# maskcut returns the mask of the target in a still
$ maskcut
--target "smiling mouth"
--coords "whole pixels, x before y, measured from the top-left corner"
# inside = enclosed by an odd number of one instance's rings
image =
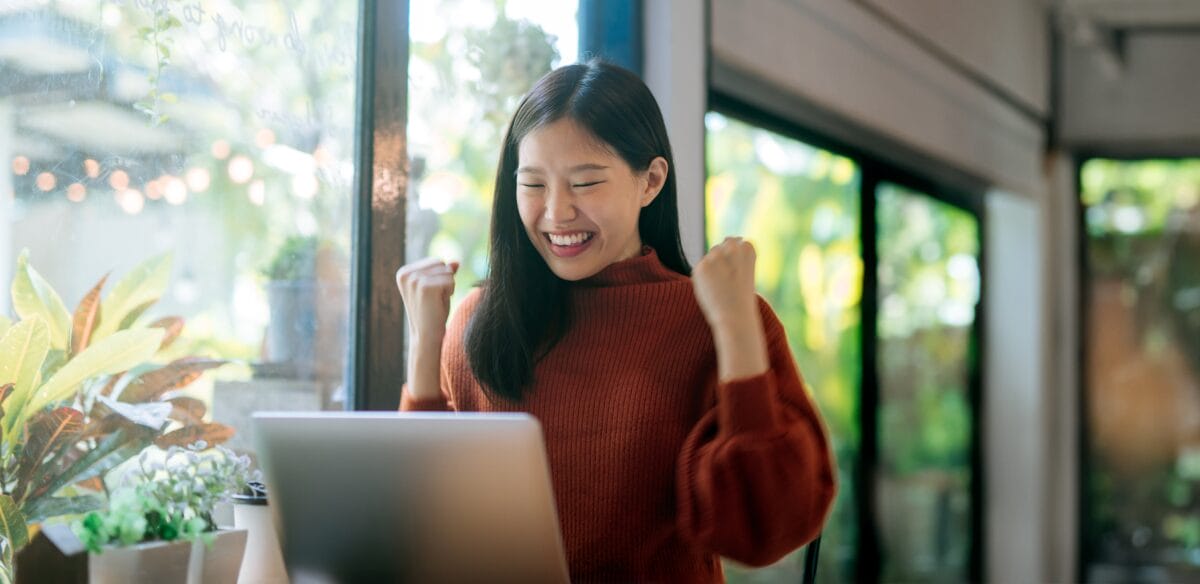
[[[560,234],[544,233],[547,240],[553,245],[559,247],[576,247],[581,246],[591,240],[596,235],[592,232],[577,232],[569,234]]]
[[[584,253],[595,240],[596,232],[547,233],[543,231],[543,236],[549,244],[549,251],[555,256],[562,258],[570,258]]]

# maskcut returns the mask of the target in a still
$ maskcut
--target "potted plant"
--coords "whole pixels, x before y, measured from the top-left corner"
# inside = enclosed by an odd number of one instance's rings
[[[325,379],[340,378],[346,339],[347,289],[347,260],[334,244],[314,236],[293,236],[287,238],[263,272],[268,279],[267,288],[270,317],[264,348],[264,370],[280,377],[304,379],[320,378]]]
[[[226,426],[204,422],[204,403],[175,393],[224,361],[183,356],[160,365],[183,330],[183,318],[167,317],[142,325],[141,320],[165,290],[170,268],[170,256],[154,257],[132,270],[102,298],[106,275],[90,291],[70,314],[57,293],[29,263],[27,249],[20,254],[11,290],[17,322],[0,315],[0,515],[0,582],[12,582],[16,557],[37,532],[37,527],[47,519],[83,514],[103,506],[106,496],[105,473],[155,443],[164,448],[205,440],[215,445],[228,439],[234,431]]]
[[[125,478],[125,484],[112,492],[108,509],[94,512],[72,524],[72,529],[89,553],[89,579],[93,582],[236,582],[243,557],[246,540],[246,530],[219,530],[213,518],[214,505],[226,500],[258,475],[251,476],[249,459],[220,446],[209,450],[203,440],[186,447],[172,446],[165,451],[148,449],[139,457],[136,469]]]

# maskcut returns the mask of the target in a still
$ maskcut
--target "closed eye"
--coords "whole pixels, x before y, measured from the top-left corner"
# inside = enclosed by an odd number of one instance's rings
[[[539,184],[533,184],[519,183],[521,187],[522,186],[530,188],[539,188],[544,186],[545,185]]]
[[[574,184],[573,187],[578,188],[588,187],[596,185],[606,181],[595,181],[593,182]]]

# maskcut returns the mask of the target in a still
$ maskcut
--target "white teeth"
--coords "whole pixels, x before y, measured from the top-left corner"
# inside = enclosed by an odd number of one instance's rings
[[[565,235],[547,234],[552,244],[559,246],[576,246],[588,241],[592,237],[592,233],[577,233],[570,235]]]

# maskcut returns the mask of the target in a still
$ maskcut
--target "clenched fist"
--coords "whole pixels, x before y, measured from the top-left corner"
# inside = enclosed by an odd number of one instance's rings
[[[401,294],[409,326],[410,338],[427,343],[436,343],[439,347],[446,332],[446,325],[450,308],[450,299],[454,291],[454,276],[459,266],[459,262],[447,262],[434,258],[428,258],[401,267],[396,274],[396,281]]]
[[[755,271],[756,255],[753,246],[739,237],[730,237],[711,249],[694,268],[692,275],[694,291],[700,308],[712,331],[716,349],[719,380],[723,382],[759,375],[768,370],[769,361],[762,319],[755,290]]]
[[[759,316],[755,286],[755,272],[756,254],[753,245],[739,237],[729,237],[709,251],[694,268],[692,277],[696,298],[705,317],[711,327],[716,328]]]

